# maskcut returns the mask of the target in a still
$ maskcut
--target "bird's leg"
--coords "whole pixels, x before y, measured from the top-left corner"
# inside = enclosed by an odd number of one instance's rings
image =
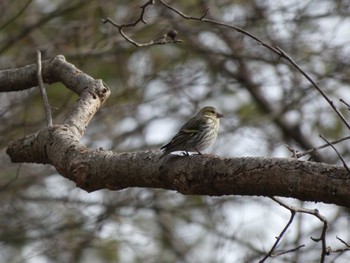
[[[202,155],[202,153],[198,150],[195,148],[196,152],[197,150],[198,155]]]

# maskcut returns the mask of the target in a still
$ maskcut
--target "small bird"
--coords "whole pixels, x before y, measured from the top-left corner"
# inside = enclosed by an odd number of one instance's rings
[[[164,152],[160,159],[172,152],[177,151],[184,151],[186,155],[189,155],[188,152],[196,152],[201,155],[201,151],[207,148],[213,144],[216,140],[219,128],[219,118],[223,117],[223,114],[219,113],[215,108],[210,106],[206,106],[199,111],[196,116],[192,118],[182,126],[178,132],[172,139],[169,143],[159,148]]]

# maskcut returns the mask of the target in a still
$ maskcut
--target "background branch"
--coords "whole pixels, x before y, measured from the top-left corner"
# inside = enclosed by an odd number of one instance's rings
[[[64,176],[75,182],[78,187],[90,192],[105,188],[113,190],[118,190],[130,187],[145,187],[160,188],[177,191],[184,194],[217,196],[233,194],[238,195],[252,195],[292,197],[307,201],[318,201],[350,207],[350,200],[346,197],[350,195],[350,180],[345,168],[320,163],[306,162],[293,159],[273,158],[234,158],[228,159],[215,157],[207,155],[186,157],[178,156],[171,156],[160,166],[158,160],[161,153],[152,151],[119,154],[108,151],[89,149],[72,139],[66,139],[73,137],[66,127],[55,126],[41,131],[36,135],[31,135],[10,144],[7,152],[13,162],[28,162],[51,163]],[[45,149],[46,158],[42,159],[43,153],[40,149]],[[26,147],[24,145],[32,145],[33,149]]]
[[[321,215],[317,209],[312,209],[300,208],[293,206],[287,204],[281,200],[275,197],[272,197],[273,200],[290,211],[291,211],[292,214],[299,213],[303,213],[307,214],[312,215],[319,219],[323,224],[322,232],[319,238],[315,238],[311,237],[313,241],[317,242],[321,241],[322,245],[322,250],[320,259],[320,263],[324,263],[325,259],[325,256],[330,254],[330,249],[326,244],[326,233],[328,226],[328,222],[326,218],[322,215]],[[288,227],[291,221],[290,219],[286,227]]]

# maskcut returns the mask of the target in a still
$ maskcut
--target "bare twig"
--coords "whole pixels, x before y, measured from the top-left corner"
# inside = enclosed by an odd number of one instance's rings
[[[350,104],[349,104],[342,99],[338,99],[341,100],[339,101],[346,105],[348,110],[350,110]]]
[[[329,143],[324,144],[320,146],[310,149],[304,152],[299,152],[295,149],[288,145],[286,145],[287,149],[292,153],[292,157],[297,158],[299,158],[312,153],[316,151],[330,146],[331,143],[333,145],[346,140],[350,139],[350,136],[348,136],[334,141],[332,141]]]
[[[320,134],[319,136],[326,142],[329,144],[336,153],[342,162],[345,169],[347,170],[348,174],[350,174],[350,171],[346,163],[340,154],[331,142],[330,142],[324,137]]]
[[[281,55],[279,51],[277,49],[266,43],[256,36],[245,30],[239,27],[226,24],[226,23],[210,19],[205,18],[210,10],[208,8],[200,18],[187,15],[174,7],[166,3],[162,0],[159,0],[160,3],[185,19],[190,20],[200,21],[211,24],[217,25],[228,28],[236,30],[236,31],[244,34],[255,40],[261,45],[280,55]]]
[[[182,42],[184,41],[173,38],[172,39],[171,36],[169,41],[167,37],[168,35],[168,33],[164,34],[163,37],[158,40],[154,40],[144,43],[139,43],[135,41],[125,34],[124,30],[124,27],[128,27],[131,25],[129,24],[125,24],[120,25],[111,19],[112,18],[106,17],[108,18],[104,19],[101,20],[104,24],[109,22],[110,23],[116,27],[117,27],[122,37],[129,42],[137,47],[148,47],[154,45],[162,45],[172,43],[184,43]],[[144,20],[139,18],[138,21],[143,21],[144,23]]]
[[[272,201],[273,200],[285,208],[291,211],[291,213],[303,213],[312,215],[316,217],[323,223],[323,227],[321,235],[319,238],[310,237],[313,241],[317,242],[321,241],[322,243],[322,251],[320,261],[320,263],[324,263],[325,257],[325,256],[330,254],[331,252],[331,248],[326,246],[326,233],[328,226],[328,222],[326,218],[320,214],[318,210],[317,209],[313,209],[299,208],[289,205],[285,203],[279,199],[275,197],[271,197]]]
[[[277,238],[276,236],[276,240],[274,244],[270,250],[265,256],[264,258],[259,261],[259,263],[261,263],[265,262],[265,260],[272,256],[272,254],[277,246],[279,242],[293,221],[296,213],[294,210],[290,210],[291,214],[290,218],[288,222],[284,228],[281,232]]]
[[[350,124],[345,118],[342,114],[336,107],[333,102],[322,90],[313,80],[294,60],[280,48],[278,47],[275,48],[280,52],[282,57],[286,59],[303,75],[316,89],[330,105],[340,118],[350,131]]]
[[[336,238],[348,248],[350,249],[350,244],[346,242],[342,239],[337,236]]]
[[[350,244],[347,242],[346,242],[342,239],[338,237],[336,237],[341,243],[345,245],[345,247],[341,248],[333,249],[329,247],[328,250],[329,254],[334,253],[339,253],[339,255],[340,255],[345,252],[350,251]],[[331,262],[336,262],[334,258],[334,261]]]
[[[209,8],[207,8],[205,12],[199,19],[202,20],[206,17],[209,11]]]
[[[141,7],[140,5],[141,11],[140,16],[133,22],[128,23],[119,25],[111,19],[110,18],[102,19],[103,24],[104,23],[109,22],[118,28],[131,27],[135,26],[140,22],[147,24],[147,23],[144,17],[145,12],[148,6],[153,5],[155,1],[154,0],[150,0],[144,4]]]
[[[316,89],[324,98],[346,126],[350,131],[350,124],[341,113],[334,104],[332,100],[326,95],[318,85],[286,52],[279,47],[275,47],[263,41],[258,37],[251,33],[239,27],[215,20],[205,18],[209,11],[208,7],[202,16],[198,17],[189,16],[176,8],[166,3],[162,0],[158,0],[162,5],[174,12],[185,19],[203,22],[212,24],[232,29],[245,35],[253,39],[263,46],[270,50],[279,56],[285,59],[291,63]],[[153,45],[158,44],[162,44],[182,42],[181,40],[176,40],[172,39],[169,43],[166,38],[167,35],[160,40],[156,41],[151,41],[147,43],[139,43],[135,41],[126,35],[123,30],[124,27],[129,27],[134,26],[140,22],[147,23],[144,19],[144,15],[147,7],[154,4],[156,2],[154,0],[150,0],[141,6],[141,13],[139,17],[133,22],[126,24],[119,25],[110,18],[102,19],[102,22],[105,23],[109,22],[118,28],[121,35],[129,42],[138,47],[144,47]]]
[[[286,144],[285,143],[286,148],[292,153],[292,158],[299,158],[298,155],[298,151],[290,146]]]
[[[330,249],[330,253],[342,253],[348,251],[350,251],[350,244],[342,239],[338,237],[336,237],[341,243],[345,245],[345,247],[341,248],[334,249]]]
[[[45,108],[47,127],[53,126],[52,125],[52,121],[51,110],[50,106],[46,92],[45,87],[42,76],[42,69],[41,54],[40,50],[37,50],[36,55],[37,53],[37,76],[38,84],[43,101],[44,107]]]
[[[318,91],[330,105],[340,118],[350,131],[350,125],[345,118],[341,113],[335,106],[332,100],[331,101],[328,97],[314,81],[287,53],[278,47],[273,47],[269,44],[266,43],[256,36],[247,31],[235,26],[229,25],[225,23],[214,20],[204,18],[208,11],[204,15],[199,18],[189,16],[183,13],[177,9],[161,0],[159,0],[160,3],[182,17],[189,20],[195,20],[213,24],[233,29],[241,33],[246,35],[255,40],[260,44],[290,62]]]
[[[303,243],[302,245],[300,245],[292,249],[287,250],[272,254],[271,256],[272,258],[282,255],[289,253],[294,252],[305,246]]]
[[[164,34],[163,37],[157,40],[153,40],[149,42],[143,43],[139,43],[132,39],[124,32],[124,28],[136,26],[137,24],[141,22],[145,24],[147,23],[144,17],[145,12],[147,7],[154,4],[155,2],[154,0],[150,0],[141,6],[140,5],[141,11],[140,16],[133,22],[125,24],[119,24],[112,19],[108,17],[104,19],[101,19],[102,23],[110,23],[114,26],[118,28],[119,32],[123,38],[132,44],[137,47],[146,47],[154,45],[162,45],[172,43],[181,43],[184,41],[176,39],[175,40],[176,35],[173,37],[171,37],[171,33],[169,36],[169,32],[172,31],[177,32],[174,30],[169,30],[168,33]]]

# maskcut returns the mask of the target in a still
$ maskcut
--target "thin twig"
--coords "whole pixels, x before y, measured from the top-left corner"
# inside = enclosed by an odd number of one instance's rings
[[[286,148],[291,152],[292,156],[292,158],[299,158],[298,155],[298,151],[287,144],[285,144]]]
[[[299,158],[312,153],[316,151],[330,146],[330,144],[333,144],[333,145],[346,140],[350,139],[350,136],[349,136],[333,141],[331,141],[329,145],[329,143],[327,143],[317,147],[315,147],[304,152],[299,152],[295,149],[288,145],[286,145],[287,149],[292,153],[292,157]]]
[[[139,22],[141,22],[145,24],[147,24],[147,23],[144,17],[145,12],[147,7],[154,4],[154,0],[150,0],[144,4],[141,7],[140,5],[141,10],[140,15],[135,21],[129,23],[123,24],[120,25],[115,22],[110,18],[102,19],[102,23],[110,22],[112,24],[116,27],[119,28],[128,27],[132,27],[136,26]]]
[[[155,2],[154,0],[150,0],[141,6],[140,5],[141,11],[139,17],[134,21],[129,23],[123,24],[119,24],[112,19],[108,17],[104,19],[101,19],[102,23],[110,23],[114,26],[117,27],[119,32],[123,38],[132,44],[137,47],[148,47],[154,45],[162,45],[172,43],[172,44],[177,43],[181,43],[184,41],[176,39],[175,38],[175,37],[168,39],[168,34],[164,34],[162,38],[158,40],[154,40],[144,43],[139,43],[132,39],[124,32],[124,28],[129,27],[133,27],[137,25],[138,23],[142,22],[143,24],[147,24],[147,23],[144,17],[146,10],[147,7],[154,4]]]
[[[341,253],[339,254],[346,252],[346,251],[350,251],[350,244],[337,236],[336,238],[343,244],[346,246],[342,248],[333,249],[329,248],[329,253]]]
[[[350,124],[345,118],[342,114],[336,107],[333,102],[322,90],[313,80],[297,63],[285,52],[280,48],[278,47],[275,48],[281,53],[282,57],[283,57],[289,61],[304,77],[310,82],[323,97],[330,105],[340,118],[350,131]]]
[[[335,106],[333,102],[322,90],[304,70],[284,51],[279,47],[275,48],[261,40],[261,39],[247,31],[241,28],[235,26],[229,25],[225,23],[214,20],[204,18],[207,12],[202,16],[198,18],[196,17],[189,16],[183,13],[177,9],[161,0],[159,0],[160,3],[177,14],[186,19],[200,21],[217,25],[233,29],[240,33],[244,34],[257,41],[258,43],[267,48],[281,57],[282,57],[288,61],[308,80],[324,98],[330,105],[334,111],[335,111],[342,121],[347,127],[350,131],[350,125],[342,114]]]
[[[328,143],[331,148],[332,146],[332,148],[336,153],[340,159],[348,173],[349,175],[350,173],[350,172],[349,168],[344,160],[340,154],[331,142],[330,142],[324,137],[320,134],[319,136],[326,142]]]
[[[336,238],[348,248],[350,249],[350,244],[345,241],[337,236]]]
[[[321,241],[322,245],[322,251],[320,261],[320,263],[324,263],[325,257],[325,256],[330,254],[331,253],[331,249],[326,245],[326,234],[328,226],[328,222],[326,218],[320,214],[318,210],[317,209],[313,209],[299,208],[287,204],[275,197],[271,197],[272,201],[273,200],[285,208],[296,213],[303,213],[312,215],[316,217],[323,223],[323,227],[322,232],[319,238],[310,237],[313,241],[317,242]]]
[[[210,19],[205,18],[209,10],[207,9],[201,17],[195,17],[187,15],[182,12],[174,7],[166,3],[162,0],[159,0],[160,3],[185,19],[189,20],[200,21],[228,28],[236,30],[236,31],[244,34],[255,40],[261,45],[269,49],[275,53],[279,55],[281,55],[279,51],[277,49],[266,43],[256,36],[245,30],[239,27],[226,24],[226,23]]]
[[[123,38],[132,44],[137,47],[148,47],[154,45],[162,45],[172,43],[170,44],[179,43],[183,43],[183,40],[173,38],[167,39],[168,34],[164,34],[164,35],[161,39],[157,40],[152,40],[148,42],[144,43],[139,43],[130,38],[124,31],[123,29],[130,26],[135,23],[133,23],[120,25],[112,19],[108,17],[104,19],[101,19],[102,23],[110,23],[116,27],[117,27],[119,32]],[[144,22],[143,18],[139,18],[137,23],[141,21],[143,21]]]
[[[274,47],[261,40],[260,38],[249,32],[239,27],[230,25],[223,22],[205,18],[210,10],[207,8],[203,15],[199,17],[190,16],[184,13],[172,6],[166,3],[162,0],[158,0],[162,5],[171,10],[177,14],[185,19],[199,21],[216,25],[236,30],[236,31],[248,36],[256,41],[260,44],[291,63],[316,89],[325,99],[347,127],[350,131],[350,124],[336,107],[333,102],[322,90],[316,83],[286,52],[279,47]],[[147,43],[139,43],[133,40],[124,33],[123,28],[128,27],[134,26],[140,22],[147,23],[144,19],[144,15],[147,7],[154,4],[155,2],[154,0],[150,0],[140,7],[141,9],[141,13],[138,19],[128,24],[119,25],[110,18],[102,19],[102,22],[105,23],[109,22],[117,27],[122,37],[134,45],[138,47],[144,47],[153,45],[158,44],[162,44],[184,42],[180,40],[173,40],[169,42],[163,39],[156,41],[151,41]]]
[[[274,251],[278,244],[281,239],[293,221],[295,216],[296,212],[292,210],[290,210],[291,214],[290,218],[288,222],[284,228],[281,232],[277,238],[276,236],[276,240],[274,244],[271,248],[269,252],[266,254],[264,258],[259,261],[259,263],[261,263],[265,262],[265,260],[272,256],[273,251]]]
[[[348,110],[350,110],[350,104],[349,104],[342,99],[338,99],[341,100],[339,101],[346,105]]]
[[[202,20],[207,16],[209,12],[209,8],[207,8],[205,12],[199,19]]]
[[[298,250],[303,247],[305,247],[305,245],[303,244],[301,245],[300,245],[292,249],[287,250],[276,253],[271,255],[272,258],[282,255],[289,253],[294,252]]]
[[[46,92],[45,87],[42,76],[42,69],[41,54],[40,50],[37,50],[36,55],[37,53],[37,74],[38,84],[43,101],[44,107],[45,108],[47,127],[48,127],[52,126],[52,122],[51,109]]]
[[[263,46],[270,50],[279,56],[285,59],[301,73],[324,98],[346,126],[350,130],[350,125],[349,123],[327,95],[318,85],[285,51],[278,47],[274,47],[261,40],[260,38],[241,28],[229,25],[225,23],[206,18],[209,11],[208,8],[203,15],[199,17],[195,17],[189,16],[161,0],[158,0],[161,4],[185,19],[198,21],[212,24],[236,30],[236,31],[245,35],[253,39]],[[281,232],[273,246],[269,252],[260,262],[264,262],[269,257],[276,256],[295,251],[304,246],[303,244],[295,248],[273,255],[274,250],[293,221],[296,213],[304,213],[312,215],[318,218],[323,224],[322,232],[319,238],[315,238],[311,237],[312,240],[316,242],[322,241],[322,252],[320,262],[324,262],[325,256],[330,254],[331,249],[326,247],[326,233],[328,226],[326,218],[319,214],[318,210],[299,208],[294,207],[286,204],[277,198],[273,197],[272,199],[291,212],[291,216],[287,224]],[[141,6],[141,12],[139,18],[133,22],[128,24],[118,24],[109,18],[103,19],[102,22],[107,23],[108,22],[117,27],[122,37],[127,41],[138,47],[144,47],[159,44],[182,42],[182,41],[174,39],[168,42],[165,37],[157,41],[152,41],[145,43],[139,43],[130,38],[123,30],[126,27],[131,27],[141,22],[146,24],[144,17],[147,7],[154,4],[155,0],[151,0]],[[320,149],[330,146],[336,151],[349,173],[349,170],[344,161],[336,150],[333,145],[339,142],[349,139],[350,136],[333,142],[329,142],[325,140],[328,143],[301,153],[293,152],[297,158],[313,152]],[[348,247],[348,244],[340,239],[338,239]]]

